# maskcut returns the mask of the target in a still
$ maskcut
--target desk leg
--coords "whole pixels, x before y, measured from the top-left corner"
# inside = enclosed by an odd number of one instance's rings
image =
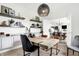
[[[38,46],[38,56],[40,56],[40,47],[38,43],[39,48]]]
[[[67,46],[67,57],[69,53],[69,48]]]
[[[58,47],[58,43],[56,46],[56,56],[58,53],[57,51]]]
[[[50,48],[50,56],[52,56],[52,48]]]
[[[73,51],[73,56],[74,54],[74,49]]]

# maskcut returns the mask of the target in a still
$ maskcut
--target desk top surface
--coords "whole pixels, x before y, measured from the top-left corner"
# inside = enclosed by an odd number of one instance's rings
[[[32,38],[29,38],[31,42],[38,43],[41,45],[48,46],[46,47],[51,48],[52,47],[58,43],[59,43],[59,39],[48,38],[40,37],[36,37]]]

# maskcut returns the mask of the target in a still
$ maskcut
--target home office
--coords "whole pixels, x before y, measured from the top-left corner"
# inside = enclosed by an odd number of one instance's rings
[[[75,28],[74,30],[74,26],[77,30],[79,28],[76,28],[76,25],[71,26],[73,25],[71,24],[77,21],[77,20],[70,21],[75,18],[74,13],[77,13],[73,10],[70,10],[74,8],[71,7],[72,5],[75,9],[76,10],[77,8],[73,6],[75,6],[79,5],[77,4],[62,4],[58,3],[60,4],[54,3],[28,3],[30,4],[24,3],[15,3],[17,4],[13,3],[12,4],[6,3],[4,3],[0,4],[0,5],[0,11],[1,9],[0,16],[0,43],[1,41],[0,46],[0,55],[5,56],[11,55],[14,56],[24,56],[22,55],[27,56],[54,56],[54,55],[58,56],[63,55],[63,56],[72,55],[72,51],[73,51],[73,55],[78,55],[79,51],[78,45],[79,47],[79,45],[74,43],[74,42],[78,43],[78,40],[77,42],[79,35],[78,37],[78,32],[76,32]],[[70,39],[75,37],[76,35],[75,41]],[[70,9],[69,9],[70,7],[72,8]],[[72,17],[73,15],[74,17],[74,18]],[[74,41],[73,43],[71,42]],[[66,7],[67,9],[65,9]],[[70,13],[71,11],[71,15]],[[69,50],[70,48],[70,52]],[[72,46],[73,45],[75,46]]]

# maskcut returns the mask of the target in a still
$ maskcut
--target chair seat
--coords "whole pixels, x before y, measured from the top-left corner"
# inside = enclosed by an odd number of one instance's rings
[[[68,48],[72,49],[78,52],[79,52],[79,47],[71,46],[73,45],[68,45]]]
[[[25,51],[29,52],[33,52],[40,47],[34,45],[28,50]]]

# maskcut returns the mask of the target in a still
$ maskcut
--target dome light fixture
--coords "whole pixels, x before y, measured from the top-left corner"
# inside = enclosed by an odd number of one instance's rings
[[[44,3],[40,5],[38,9],[38,12],[39,16],[43,17],[48,16],[50,10],[48,5]]]

